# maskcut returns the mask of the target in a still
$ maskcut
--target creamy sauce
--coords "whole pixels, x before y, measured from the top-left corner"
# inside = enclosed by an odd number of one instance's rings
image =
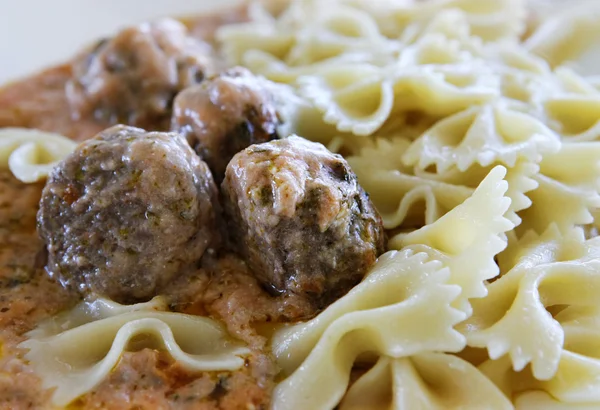
[[[90,118],[73,121],[65,93],[65,85],[71,75],[71,69],[69,65],[65,64],[44,71],[32,77],[10,84],[0,91],[0,127],[17,127],[36,128],[46,131],[58,133],[79,141],[89,138],[105,128],[110,124],[101,124]]]
[[[171,306],[173,310],[214,317],[223,321],[233,335],[247,342],[255,353],[247,359],[245,367],[238,372],[189,374],[162,352],[148,349],[126,353],[107,380],[70,407],[92,409],[108,408],[115,409],[267,409],[276,370],[271,357],[265,351],[266,338],[256,330],[270,327],[270,323],[293,320],[311,314],[311,309],[301,301],[288,298],[272,298],[258,284],[241,261],[232,256],[226,256],[173,284],[170,294],[175,294]],[[23,339],[23,335],[42,320],[77,303],[80,296],[69,293],[44,272],[45,253],[36,231],[36,214],[43,184],[26,185],[19,182],[7,171],[0,170],[0,335],[2,346],[0,361],[0,408],[21,409],[31,408],[48,409],[50,392],[42,389],[39,380],[22,357],[24,352],[16,347]],[[111,125],[88,117],[73,122],[64,89],[72,73],[69,64],[64,64],[11,84],[0,90],[0,127],[29,127],[59,133],[79,141],[87,139]],[[217,27],[222,24],[244,20],[247,12],[242,8],[226,13],[185,20],[194,34],[210,42]]]
[[[41,390],[39,381],[22,360],[23,351],[15,347],[23,339],[22,334],[33,328],[38,321],[71,306],[78,299],[48,277],[43,270],[43,247],[37,235],[35,215],[42,188],[42,184],[26,185],[18,181],[7,171],[0,171],[0,336],[2,340],[2,352],[0,358],[0,408],[43,408],[49,397],[48,393]]]

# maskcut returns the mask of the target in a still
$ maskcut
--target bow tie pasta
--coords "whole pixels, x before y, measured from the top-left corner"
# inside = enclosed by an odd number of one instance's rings
[[[443,173],[430,172],[428,168],[420,170],[407,166],[403,160],[411,146],[411,141],[401,137],[395,137],[390,139],[376,138],[372,143],[357,149],[357,154],[351,156],[347,159],[382,215],[385,227],[389,229],[408,229],[430,224],[466,200],[485,177],[498,162],[485,166],[475,164],[461,172],[455,165]],[[522,221],[517,213],[531,206],[531,200],[527,197],[528,193],[538,187],[538,183],[532,178],[539,173],[539,165],[532,161],[518,160],[507,171],[506,179],[509,183],[507,196],[511,198],[507,218],[517,225]]]
[[[251,1],[246,21],[221,26],[214,35],[220,54],[230,66],[240,65],[265,78],[277,109],[277,137],[298,134],[344,156],[381,217],[387,234],[387,250],[352,289],[305,321],[278,323],[269,315],[252,323],[278,368],[271,400],[271,410],[549,409],[600,409],[600,72],[592,57],[600,53],[599,7],[591,2],[549,17],[533,8],[526,0],[291,0],[272,8],[267,1]],[[170,312],[167,303],[161,297],[128,307],[103,299],[86,302],[39,325],[20,346],[46,388],[51,388],[53,405],[65,405],[98,386],[128,349],[147,347],[165,352],[187,370],[217,372],[239,370],[251,351],[228,335],[224,326],[211,318]],[[51,168],[75,148],[73,141],[40,130],[0,129],[0,163],[24,183],[42,180]]]
[[[310,131],[303,120],[290,124],[291,131],[301,129],[306,137],[326,143],[330,150],[344,154],[382,216],[392,251],[382,257],[362,283],[311,321],[281,328],[272,339],[273,350],[284,376],[275,391],[273,408],[356,409],[477,408],[510,409],[588,409],[600,407],[597,332],[600,315],[600,244],[598,237],[600,210],[600,82],[589,56],[598,52],[598,6],[590,2],[550,16],[520,0],[474,1],[466,0],[388,1],[337,0],[330,2],[294,1],[279,14],[256,5],[251,22],[223,27],[216,35],[231,63],[243,65],[276,82],[291,86],[312,118]]]
[[[485,376],[469,363],[453,355],[438,353],[427,353],[399,359],[382,358],[351,387],[340,407],[341,410],[379,410],[420,408],[424,409],[441,410],[472,408],[479,408],[485,405],[490,409],[507,410],[512,408],[510,401]]]
[[[504,195],[507,189],[504,169],[499,167],[494,169],[469,199],[436,222],[401,239],[406,245],[402,251],[391,251],[383,256],[364,280],[345,296],[309,322],[284,328],[275,334],[273,341],[274,354],[287,377],[274,391],[274,406],[278,409],[315,408],[332,409],[347,390],[353,363],[363,354],[375,352],[384,357],[405,358],[431,351],[457,352],[465,348],[465,340],[453,328],[471,313],[469,299],[486,297],[485,281],[498,275],[498,269],[494,262],[495,255],[506,247],[505,231],[512,229],[513,224],[503,217],[510,202]],[[471,271],[466,264],[465,255],[478,255]],[[451,230],[463,233],[464,240],[452,243]],[[407,408],[414,408],[417,402],[409,400]],[[474,221],[467,220],[464,215],[473,215]],[[411,241],[423,244],[411,248]],[[451,381],[442,379],[441,384]],[[469,374],[477,374],[469,369]]]
[[[166,312],[166,303],[158,297],[150,302],[126,306],[102,299],[82,303],[72,310],[50,319],[28,334],[29,339],[19,345],[28,350],[26,356],[42,379],[45,388],[55,388],[52,397],[53,405],[64,407],[80,396],[92,390],[104,379],[117,364],[125,350],[153,346],[163,349],[186,369],[197,371],[217,371],[236,370],[244,365],[243,357],[251,351],[230,339],[221,325],[211,319],[177,313]]]

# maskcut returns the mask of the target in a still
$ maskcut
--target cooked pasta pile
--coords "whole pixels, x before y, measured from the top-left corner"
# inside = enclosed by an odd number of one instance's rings
[[[296,134],[322,143],[345,156],[381,214],[389,236],[389,248],[361,283],[309,322],[279,327],[269,343],[283,375],[273,394],[273,410],[438,409],[600,409],[600,111],[600,77],[593,72],[594,42],[600,44],[600,4],[589,3],[532,27],[537,18],[525,0],[295,0],[277,13],[258,3],[252,5],[249,22],[222,26],[216,36],[229,65],[242,65],[275,82],[284,122],[279,133]],[[188,370],[238,370],[250,351],[230,338],[223,327],[213,319],[170,313],[160,297],[146,303],[126,307],[104,300],[88,301],[39,325],[22,345],[45,387],[54,388],[53,403],[62,407],[97,386],[114,366],[129,342],[144,333]],[[43,180],[55,164],[74,150],[75,143],[61,136],[33,130],[11,128],[0,131],[0,167],[8,167],[23,183]]]
[[[597,79],[570,62],[590,48],[600,23],[600,6],[565,13],[527,37],[531,12],[521,0],[431,0],[427,1],[309,0],[295,1],[278,15],[255,4],[250,22],[222,27],[217,35],[229,63],[243,65],[276,82],[288,85],[297,94],[290,131],[327,144],[330,149],[345,155],[380,212],[391,235],[390,248],[362,283],[310,322],[280,329],[275,335],[271,346],[286,376],[275,390],[273,409],[344,409],[552,409],[597,408],[600,404],[600,243],[598,232],[600,201],[600,91]],[[350,372],[357,363],[375,364],[351,384]]]

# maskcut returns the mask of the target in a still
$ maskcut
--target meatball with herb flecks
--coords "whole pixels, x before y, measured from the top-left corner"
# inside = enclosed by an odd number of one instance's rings
[[[237,247],[258,279],[274,293],[290,292],[303,295],[322,307],[344,294],[362,279],[376,259],[385,249],[385,235],[381,219],[347,162],[339,155],[331,153],[322,145],[297,137],[289,138],[251,146],[234,157],[228,166],[222,188],[225,210],[229,220],[229,228]]]
[[[244,68],[236,67],[207,80],[200,84],[182,91],[175,99],[173,111],[172,130],[182,133],[201,158],[205,160],[211,169],[216,180],[222,180],[227,165],[235,154],[253,144],[267,141],[277,137],[276,127],[280,124],[273,96],[267,80],[254,75]]]
[[[217,228],[218,209],[217,190],[208,167],[191,149],[182,137],[174,133],[145,132],[141,129],[125,126],[115,126],[104,131],[92,139],[81,144],[53,170],[43,191],[38,214],[38,230],[48,249],[47,270],[66,286],[73,286],[83,291],[90,291],[122,303],[138,302],[152,298],[184,269],[195,265],[209,248],[217,245],[220,239]]]
[[[73,78],[67,84],[67,95],[75,118],[84,117],[92,115],[97,119],[110,124],[123,123],[131,125],[164,129],[168,128],[173,99],[180,90],[200,82],[215,70],[209,46],[189,36],[184,25],[172,19],[164,19],[156,22],[142,24],[125,29],[112,38],[103,40],[79,56],[72,64]]]

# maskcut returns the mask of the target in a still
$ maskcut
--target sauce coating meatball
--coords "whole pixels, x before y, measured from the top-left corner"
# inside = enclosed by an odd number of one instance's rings
[[[78,57],[72,64],[73,78],[66,85],[67,94],[75,119],[91,115],[97,119],[111,124],[122,123],[144,127],[167,128],[173,99],[180,90],[200,82],[214,70],[208,46],[188,36],[184,25],[172,19],[164,19],[153,23],[145,23],[123,30],[113,38],[101,41]]]
[[[376,259],[385,249],[385,235],[381,219],[347,162],[339,155],[330,153],[324,146],[296,136],[252,146],[234,156],[227,169],[222,189],[225,210],[230,220],[229,228],[239,249],[257,278],[267,287],[277,293],[291,292],[302,295],[322,306],[341,296],[362,279]]]
[[[80,144],[77,149],[54,169],[43,191],[38,214],[38,232],[49,248],[47,270],[66,286],[75,286],[82,291],[89,290],[122,303],[136,302],[152,298],[183,269],[196,263],[208,248],[218,243],[219,235],[216,228],[218,213],[217,190],[207,165],[199,159],[182,137],[174,133],[145,132],[141,129],[125,126],[115,126],[102,132],[92,139]]]
[[[268,81],[254,75],[245,68],[236,67],[207,80],[200,84],[182,91],[175,99],[173,110],[172,130],[182,133],[201,158],[207,162],[216,180],[221,181],[228,163],[235,154],[253,144],[264,142],[277,137],[276,129],[279,121],[273,96],[269,90]]]

